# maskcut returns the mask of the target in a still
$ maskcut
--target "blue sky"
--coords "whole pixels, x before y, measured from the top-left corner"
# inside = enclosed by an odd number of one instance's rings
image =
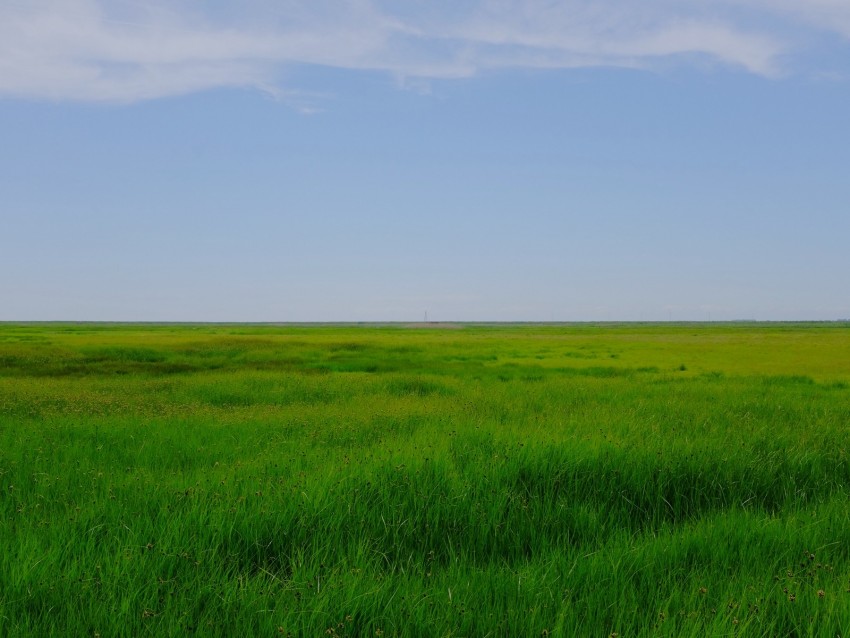
[[[0,0],[0,320],[299,321],[395,321],[440,320],[693,320],[850,318],[850,4],[841,0],[513,1],[265,0],[223,1]]]

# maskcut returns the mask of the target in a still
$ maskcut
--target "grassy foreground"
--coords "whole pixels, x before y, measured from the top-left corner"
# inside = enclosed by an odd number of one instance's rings
[[[0,635],[7,636],[676,636],[850,636],[850,326],[844,324],[381,327],[26,325],[0,325]]]

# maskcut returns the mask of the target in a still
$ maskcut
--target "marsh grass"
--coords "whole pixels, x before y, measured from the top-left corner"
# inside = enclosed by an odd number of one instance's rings
[[[850,333],[847,325],[789,325],[731,326],[466,326],[459,330],[357,327],[1,325],[0,336],[0,635],[575,636],[844,636],[850,626],[850,484],[846,435],[850,420]]]

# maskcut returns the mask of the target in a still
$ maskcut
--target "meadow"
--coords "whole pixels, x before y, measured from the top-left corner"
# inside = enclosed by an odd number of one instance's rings
[[[850,636],[850,324],[739,324],[419,325],[353,326],[0,324],[0,636],[589,636],[610,637],[665,636]]]

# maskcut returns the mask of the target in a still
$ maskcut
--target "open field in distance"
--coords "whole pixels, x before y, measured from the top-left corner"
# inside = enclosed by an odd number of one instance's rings
[[[850,324],[705,324],[370,326],[0,324],[0,636],[622,636],[850,636]]]

